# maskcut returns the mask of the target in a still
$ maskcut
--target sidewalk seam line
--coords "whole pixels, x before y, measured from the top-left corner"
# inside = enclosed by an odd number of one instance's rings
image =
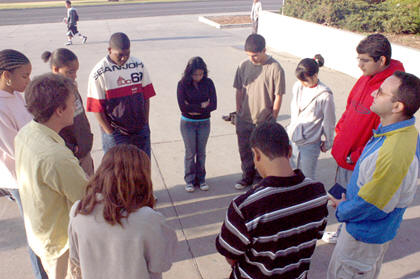
[[[175,205],[174,201],[170,192],[168,188],[164,178],[158,162],[152,148],[151,152],[153,156],[153,158],[155,162],[160,176],[162,180],[164,186],[168,194],[171,203],[174,209],[176,215],[183,235],[187,245],[189,253],[190,253],[193,264],[193,265],[197,271],[201,279],[205,279],[204,278],[199,269],[199,267],[195,257],[191,248],[191,246],[184,230],[182,223],[180,219],[180,215]]]

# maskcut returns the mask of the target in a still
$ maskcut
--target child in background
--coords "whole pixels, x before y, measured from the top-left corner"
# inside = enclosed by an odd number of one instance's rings
[[[287,129],[292,146],[293,154],[291,159],[292,167],[301,169],[305,176],[315,179],[317,161],[321,151],[326,152],[332,147],[334,136],[335,120],[335,108],[333,95],[330,89],[318,79],[319,67],[323,67],[324,61],[322,56],[317,54],[314,59],[306,58],[300,61],[296,69],[295,74],[299,81],[294,84],[291,105],[291,122]]]
[[[15,50],[10,49],[0,50],[0,174],[1,180],[0,188],[5,188],[16,202],[22,217],[23,212],[19,189],[16,179],[15,156],[14,139],[20,129],[32,120],[32,116],[25,107],[25,102],[21,92],[23,92],[30,81],[30,76],[32,69],[29,59],[23,54]],[[45,279],[47,276],[43,268],[40,260],[28,245],[30,258],[34,273],[36,279]]]
[[[70,261],[73,278],[93,279],[100,278],[122,278],[126,279],[145,278],[157,279],[162,277],[161,273],[170,269],[177,244],[177,238],[173,229],[168,226],[164,216],[154,210],[154,202],[152,185],[150,160],[147,154],[135,146],[126,144],[120,144],[110,149],[104,156],[100,166],[88,184],[84,197],[73,205],[70,214],[69,233]]]
[[[262,6],[260,0],[253,0],[253,3],[250,16],[251,17],[252,25],[252,33],[257,34],[258,32],[258,26],[259,16],[262,10]]]
[[[75,35],[77,35],[82,38],[82,43],[85,44],[87,40],[87,36],[82,35],[78,30],[77,27],[77,22],[79,21],[79,17],[77,12],[75,8],[73,8],[70,0],[65,0],[65,5],[67,9],[67,16],[68,17],[64,18],[64,21],[67,25],[68,30],[67,34],[68,40],[66,44],[64,45],[72,45],[72,40]]]
[[[90,153],[93,145],[93,135],[91,131],[90,125],[85,112],[82,99],[78,91],[77,93],[75,104],[76,109],[75,110],[74,121],[73,125],[67,127],[61,130],[60,135],[65,141],[66,144],[79,160],[81,166],[88,176],[92,176],[94,172],[94,167],[92,158]],[[77,76],[77,72],[79,68],[79,63],[76,55],[71,51],[65,48],[60,48],[52,52],[46,51],[41,55],[44,62],[50,62],[51,71],[55,74],[62,75],[75,81]]]

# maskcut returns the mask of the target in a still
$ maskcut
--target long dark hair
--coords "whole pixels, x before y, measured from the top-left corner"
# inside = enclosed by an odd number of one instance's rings
[[[133,212],[142,207],[148,206],[153,208],[154,204],[153,190],[152,187],[150,161],[146,153],[133,145],[121,144],[110,149],[104,156],[100,166],[88,184],[85,195],[81,200],[77,207],[75,215],[79,213],[85,215],[91,214],[97,204],[103,203],[104,207],[103,212],[103,216],[107,223],[113,225],[118,224],[122,226],[121,218],[127,218]],[[103,199],[98,200],[97,194],[101,194]]]
[[[192,77],[193,73],[197,70],[204,70],[203,79],[206,79],[208,75],[208,72],[206,64],[202,58],[198,56],[194,57],[189,60],[183,74],[183,76],[181,80],[183,84],[188,84],[192,83]]]

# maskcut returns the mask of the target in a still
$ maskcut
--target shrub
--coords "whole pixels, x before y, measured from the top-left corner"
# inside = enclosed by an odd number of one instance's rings
[[[318,23],[347,29],[352,31],[367,32],[409,33],[414,34],[420,33],[420,1],[416,0],[314,0],[286,0],[283,11],[285,15],[291,16]]]

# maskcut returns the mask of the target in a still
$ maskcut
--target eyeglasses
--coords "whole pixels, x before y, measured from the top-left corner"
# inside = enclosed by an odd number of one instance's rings
[[[392,94],[387,94],[383,92],[382,88],[377,89],[379,90],[374,91],[374,95],[377,96],[389,96],[394,97],[394,95]]]

